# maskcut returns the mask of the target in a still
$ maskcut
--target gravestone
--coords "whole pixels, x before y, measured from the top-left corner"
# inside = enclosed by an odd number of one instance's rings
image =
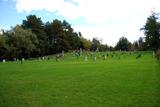
[[[97,58],[96,59],[96,55],[93,60],[95,61],[93,62],[95,62]]]
[[[153,51],[152,56],[154,59],[155,55],[155,52]]]
[[[81,56],[83,52],[81,47],[79,51],[79,56]]]
[[[46,57],[42,57],[42,60],[46,59],[44,58]]]
[[[102,57],[103,60],[106,60],[107,57],[105,57],[107,56],[103,54]]]
[[[56,57],[56,61],[59,61],[60,57],[62,59],[64,59],[64,52],[60,53],[57,53],[55,57]]]
[[[98,49],[97,47],[96,52],[99,52],[99,48]]]
[[[88,59],[86,55],[84,58],[84,61],[88,61]]]
[[[17,61],[17,59],[15,58],[12,60]]]
[[[93,52],[89,52],[89,55],[92,56],[93,56]]]
[[[5,63],[6,61],[4,58],[2,62]]]
[[[62,53],[62,57],[64,57],[64,51],[62,51],[61,55]]]

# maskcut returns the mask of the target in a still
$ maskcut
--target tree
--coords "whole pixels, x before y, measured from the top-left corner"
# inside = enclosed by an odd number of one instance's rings
[[[99,51],[100,50],[101,51],[105,51],[109,50],[109,47],[106,45],[101,44],[100,47]]]
[[[65,38],[69,43],[72,50],[78,49],[79,48],[83,48],[83,41],[84,43],[82,35],[79,31],[79,33],[75,32],[74,31],[70,24],[68,22],[64,21],[63,21],[62,25],[64,29],[65,34]]]
[[[62,22],[56,19],[54,20],[52,21],[54,22],[49,23],[51,22],[47,22],[45,26],[45,30],[48,37],[49,48],[49,52],[50,54],[57,53],[63,51],[68,51],[69,48],[70,50],[70,45],[66,39],[66,37],[65,30],[66,32],[68,31],[68,27],[70,26],[65,20],[62,25]],[[63,25],[64,23],[64,27]]]
[[[138,43],[139,42],[135,41],[134,42],[130,44],[130,51],[137,51],[138,49]]]
[[[141,36],[138,40],[138,47],[140,51],[142,51],[146,50],[146,43],[142,37]]]
[[[14,58],[16,58],[25,57],[25,58],[41,56],[46,55],[53,54],[64,51],[82,49],[90,49],[96,51],[97,49],[101,51],[103,51],[107,50],[108,46],[106,45],[101,44],[101,40],[96,39],[98,38],[93,38],[93,40],[91,41],[84,38],[81,32],[75,32],[74,30],[68,22],[64,20],[63,22],[57,19],[53,20],[52,22],[48,22],[44,24],[41,19],[35,15],[28,15],[25,20],[23,20],[22,24],[14,27],[11,30],[3,32],[3,36],[1,33],[0,38],[0,58],[4,57],[9,59],[10,60]]]
[[[128,51],[130,46],[130,43],[127,38],[123,37],[121,37],[117,43],[116,47],[115,45],[116,50]]]
[[[28,58],[32,52],[36,50],[36,45],[38,44],[38,40],[35,34],[32,33],[32,31],[27,29],[27,30],[22,28],[21,26],[17,25],[17,26],[13,28],[12,32],[10,33],[10,37],[9,44],[10,42],[11,51],[12,53],[12,51],[15,52],[14,58],[15,57],[20,58],[24,57]]]
[[[39,49],[37,50],[38,52],[36,53],[42,56],[46,54],[47,54],[47,48],[48,50],[47,46],[48,48],[47,36],[45,31],[45,27],[41,19],[42,18],[39,18],[35,15],[29,15],[28,17],[27,15],[27,20],[23,20],[22,27],[26,29],[31,29],[34,34],[36,34],[37,38],[38,38],[39,44],[38,43],[36,47]]]
[[[0,35],[0,60],[5,59],[3,58],[7,58],[8,50],[9,46],[8,48],[7,40],[7,36],[3,34],[4,35]]]
[[[100,44],[101,46],[100,40],[96,39],[98,38],[93,38],[91,48],[91,50],[95,51],[100,48]]]
[[[143,30],[146,37],[145,36],[146,40],[146,44],[148,48],[153,50],[156,51],[159,47],[160,49],[160,22],[158,22],[158,18],[159,19],[157,15],[154,13],[152,15],[147,18],[147,21],[143,28],[140,30]]]
[[[56,46],[56,53],[59,53],[63,51],[67,52],[71,47],[70,46],[67,40],[59,38],[57,38],[56,41],[55,46],[56,44],[55,48]]]
[[[91,42],[84,38],[81,38],[81,45],[82,47],[81,48],[89,50],[91,47]]]

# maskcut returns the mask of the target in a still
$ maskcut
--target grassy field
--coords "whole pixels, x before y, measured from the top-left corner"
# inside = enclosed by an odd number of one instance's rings
[[[157,60],[152,57],[152,52],[141,52],[142,57],[136,60],[137,53],[122,53],[109,53],[107,60],[103,60],[97,52],[97,60],[95,63],[90,55],[88,58],[88,61],[84,61],[82,57],[77,58],[72,56],[71,54],[67,54],[64,59],[57,62],[53,59],[47,60],[38,60],[26,61],[21,64],[18,62],[12,62],[0,63],[0,107],[160,107],[160,64]]]

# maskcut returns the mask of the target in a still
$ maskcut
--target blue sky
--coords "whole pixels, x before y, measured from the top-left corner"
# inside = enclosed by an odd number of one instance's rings
[[[21,21],[27,18],[25,17],[31,14],[35,14],[37,17],[41,17],[41,18],[44,22],[49,21],[51,21],[56,18],[62,20],[66,19],[65,18],[60,16],[58,16],[53,13],[49,12],[45,10],[41,11],[39,10],[35,10],[28,12],[24,11],[22,12],[18,12],[17,8],[16,7],[16,1],[14,0],[0,0],[0,14],[1,12],[0,21],[0,28],[6,29],[10,29],[11,26],[15,26],[16,24],[20,24],[23,22]]]
[[[50,21],[54,19],[65,20],[69,22],[75,30],[76,31],[81,31],[84,37],[88,39],[93,39],[91,38],[96,37],[103,40],[102,41],[102,42],[114,46],[120,37],[124,36],[126,37],[132,42],[136,40],[140,37],[143,36],[143,32],[139,31],[139,30],[145,23],[147,18],[151,13],[151,11],[160,12],[160,0],[0,0],[0,29],[8,29],[11,27],[9,26],[14,26],[17,24],[21,24],[24,19],[30,14],[34,14],[41,18],[43,22]]]

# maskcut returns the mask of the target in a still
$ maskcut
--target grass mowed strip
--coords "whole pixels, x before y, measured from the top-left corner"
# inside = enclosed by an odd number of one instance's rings
[[[15,62],[0,63],[0,107],[159,107],[160,105],[160,64],[152,57],[151,53],[147,53],[142,56],[142,58],[136,59],[134,55],[123,55],[121,59],[113,58],[109,58],[106,60],[98,60],[95,62],[91,60],[85,62],[85,61],[74,58],[66,60],[58,61],[58,62],[51,60],[40,61],[36,60],[32,61],[26,61],[22,64]]]

